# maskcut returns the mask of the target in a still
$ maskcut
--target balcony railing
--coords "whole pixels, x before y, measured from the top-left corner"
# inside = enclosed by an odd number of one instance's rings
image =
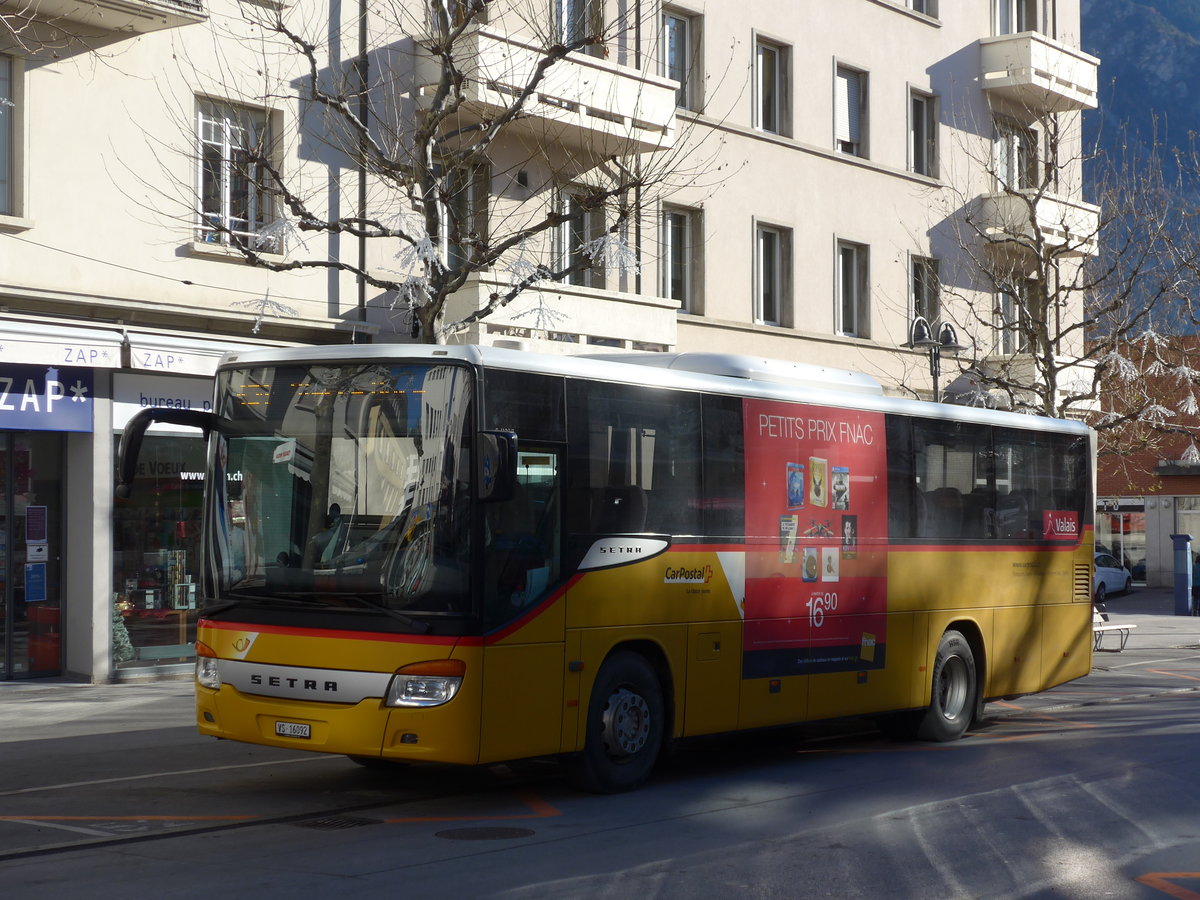
[[[983,233],[992,241],[1032,247],[1039,234],[1046,247],[1064,256],[1096,256],[1100,211],[1098,206],[1069,198],[1046,194],[1039,195],[1034,191],[987,193],[980,198],[979,221]]]
[[[982,86],[990,93],[1018,103],[1035,112],[1057,112],[1097,108],[1097,71],[1100,60],[1036,32],[1024,32],[981,39],[981,58]]]
[[[527,101],[514,127],[535,130],[541,143],[564,143],[602,157],[627,152],[638,153],[670,148],[675,140],[676,82],[577,52],[551,65]],[[467,101],[459,115],[484,122],[509,107],[530,83],[545,52],[533,44],[481,27],[463,35],[454,50],[467,79],[464,89]],[[426,55],[418,58],[417,67],[422,102],[427,104],[434,94],[440,73],[438,60]]]
[[[527,290],[511,303],[454,337],[452,341],[462,343],[492,343],[496,334],[538,342],[542,350],[577,353],[592,349],[670,349],[677,344],[677,301],[665,298],[551,282],[545,282]],[[450,298],[446,312],[446,321],[460,319],[483,307],[493,293],[507,288],[508,282],[489,275],[476,274]]]
[[[7,11],[20,10],[22,16],[44,21],[51,21],[68,30],[72,24],[82,25],[109,33],[139,34],[204,22],[209,18],[201,0],[0,0],[0,10]]]

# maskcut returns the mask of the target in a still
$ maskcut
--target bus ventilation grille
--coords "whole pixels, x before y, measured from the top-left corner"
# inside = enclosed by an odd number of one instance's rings
[[[1086,601],[1091,599],[1092,595],[1092,580],[1091,567],[1085,564],[1077,564],[1074,568],[1074,599],[1077,601]]]

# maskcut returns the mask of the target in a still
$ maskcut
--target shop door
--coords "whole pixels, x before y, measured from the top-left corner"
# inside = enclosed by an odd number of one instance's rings
[[[50,432],[0,432],[0,605],[0,680],[61,674],[60,568],[62,521],[62,434]]]

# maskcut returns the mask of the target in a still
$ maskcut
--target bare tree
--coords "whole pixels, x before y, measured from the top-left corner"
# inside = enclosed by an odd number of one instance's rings
[[[413,339],[442,343],[457,330],[489,317],[525,292],[552,281],[600,284],[610,272],[637,268],[630,232],[643,227],[642,214],[678,183],[693,183],[713,160],[690,143],[685,170],[672,82],[646,73],[658,25],[656,5],[573,0],[363,0],[356,21],[335,23],[306,5],[242,3],[243,20],[226,38],[252,44],[259,63],[252,73],[189,62],[211,82],[211,92],[261,110],[297,102],[300,118],[293,133],[252,117],[232,124],[239,135],[232,168],[241,206],[223,211],[201,197],[199,239],[229,246],[251,264],[280,272],[324,269],[352,275],[359,286],[359,316],[365,319],[368,302],[407,312]],[[327,185],[314,180],[311,168],[285,164],[309,142],[318,142],[336,163],[325,174],[352,203],[330,204]],[[201,180],[221,181],[201,146]],[[357,242],[357,252],[329,252],[334,236]]]
[[[961,374],[955,386],[958,402],[990,404],[1056,417],[1085,417],[1102,430],[1117,431],[1129,423],[1169,430],[1176,412],[1163,406],[1140,373],[1161,366],[1162,336],[1183,321],[1193,321],[1200,247],[1195,234],[1195,169],[1184,154],[1166,151],[1154,140],[1144,143],[1124,134],[1115,144],[1125,149],[1117,156],[1083,144],[1079,113],[1008,111],[974,133],[982,136],[968,154],[988,182],[977,195],[950,189],[942,229],[957,249],[961,267],[942,282],[946,306],[972,344],[957,359]],[[1194,398],[1200,372],[1172,364],[1185,396]]]

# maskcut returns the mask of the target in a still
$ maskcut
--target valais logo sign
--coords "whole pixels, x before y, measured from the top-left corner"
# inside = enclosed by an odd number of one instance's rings
[[[1043,513],[1044,522],[1043,539],[1058,541],[1075,541],[1080,537],[1079,516],[1078,511],[1058,511],[1048,510]]]

